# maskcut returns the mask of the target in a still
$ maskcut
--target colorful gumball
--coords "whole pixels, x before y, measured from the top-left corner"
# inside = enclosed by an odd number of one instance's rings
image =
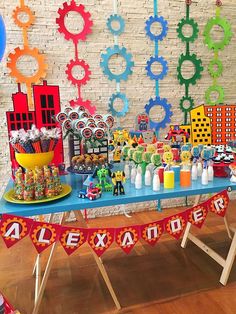
[[[61,112],[56,115],[56,119],[62,126],[63,120],[64,122],[67,118],[67,114],[63,112]]]
[[[75,120],[79,119],[79,113],[76,111],[74,110],[69,113],[69,117],[71,120]]]
[[[90,139],[92,137],[93,133],[92,129],[88,127],[83,128],[85,129],[81,129],[81,133],[82,137],[86,139]]]
[[[72,128],[71,122],[73,122],[69,119],[68,119],[64,120],[64,122],[62,123],[62,127],[66,130],[71,130]]]
[[[94,137],[99,140],[103,138],[104,138],[105,134],[105,131],[104,130],[100,128],[97,128],[93,130]]]

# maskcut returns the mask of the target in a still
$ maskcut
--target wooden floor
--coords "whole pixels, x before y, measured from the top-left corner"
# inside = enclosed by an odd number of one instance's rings
[[[236,314],[236,262],[233,268],[228,284],[225,288],[219,284],[221,267],[190,242],[185,250],[180,248],[180,241],[176,241],[168,235],[164,234],[156,246],[152,247],[142,242],[138,243],[132,252],[128,256],[114,244],[103,256],[104,263],[122,306],[120,313],[139,314],[197,314],[201,313],[214,314]],[[40,314],[100,314],[117,313],[116,309],[90,252],[86,244],[69,258],[62,247],[58,247],[55,260],[40,310]],[[36,255],[36,251],[27,237],[11,249],[6,249],[4,243],[0,239],[0,289],[13,304],[24,314],[32,313],[33,302],[34,280],[32,276],[32,269]],[[224,226],[223,219],[213,214],[209,213],[205,226],[200,230],[194,227],[194,233],[200,234],[202,239],[224,256],[230,244]],[[89,221],[89,226],[122,226],[132,224],[140,224],[160,219],[181,210],[168,210],[161,212],[146,212],[133,215],[130,219],[124,216],[101,218]],[[236,223],[236,202],[230,204],[228,212],[229,221]]]

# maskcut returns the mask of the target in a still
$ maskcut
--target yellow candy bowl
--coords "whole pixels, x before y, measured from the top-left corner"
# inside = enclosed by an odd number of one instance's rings
[[[33,169],[36,167],[43,167],[44,165],[48,165],[53,159],[54,155],[54,151],[48,151],[50,152],[38,153],[15,153],[15,156],[16,160],[19,164],[21,166],[27,169]]]

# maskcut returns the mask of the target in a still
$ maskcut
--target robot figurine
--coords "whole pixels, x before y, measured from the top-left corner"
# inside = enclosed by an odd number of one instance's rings
[[[112,185],[113,184],[109,183],[109,177],[111,176],[111,172],[109,168],[106,168],[104,167],[100,169],[96,169],[93,175],[93,178],[97,177],[98,179],[98,184],[96,184],[96,186],[104,191],[111,191],[112,189]]]
[[[117,172],[113,172],[111,178],[112,176],[112,182],[114,186],[113,191],[113,195],[118,195],[118,190],[120,195],[124,195],[125,193],[123,185],[124,182],[125,184],[125,173],[122,171],[115,171]]]

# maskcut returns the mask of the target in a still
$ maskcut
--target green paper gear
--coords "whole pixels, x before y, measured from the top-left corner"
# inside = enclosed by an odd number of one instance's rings
[[[192,97],[188,96],[183,96],[180,101],[179,106],[180,104],[180,108],[182,112],[187,113],[191,111],[193,109],[194,105],[194,101]],[[189,104],[189,105],[187,108],[185,105],[186,102],[190,103]]]
[[[217,78],[221,76],[223,71],[223,66],[222,62],[218,59],[215,58],[211,60],[208,67],[209,74],[214,78]],[[215,69],[216,68],[218,69]]]
[[[178,75],[177,77],[181,85],[184,85],[189,86],[190,84],[195,85],[197,80],[201,78],[201,72],[203,71],[202,62],[199,58],[198,60],[195,54],[189,55],[187,55],[181,54],[178,65],[177,69]],[[188,78],[184,78],[181,71],[182,66],[185,61],[189,61],[193,64],[195,68],[195,72],[192,77]]]
[[[220,17],[214,17],[210,19],[209,20],[205,27],[203,34],[205,38],[204,42],[208,47],[209,49],[213,49],[214,51],[223,50],[226,45],[228,45],[231,39],[232,35],[231,26],[229,22],[224,18]],[[211,32],[214,26],[218,26],[222,28],[224,32],[224,38],[220,41],[214,41],[211,36]]]
[[[187,43],[191,42],[193,43],[198,37],[199,30],[198,25],[194,20],[195,19],[189,18],[191,19],[184,19],[184,18],[178,23],[178,27],[177,30],[178,36],[183,42],[187,42]],[[191,36],[185,36],[183,33],[183,27],[186,25],[190,25],[192,28],[192,32]]]
[[[223,87],[222,87],[218,85],[211,85],[207,90],[205,94],[205,100],[207,105],[215,105],[220,104],[224,102],[224,91]],[[218,93],[218,97],[215,101],[211,99],[211,96],[212,92],[216,92]]]

